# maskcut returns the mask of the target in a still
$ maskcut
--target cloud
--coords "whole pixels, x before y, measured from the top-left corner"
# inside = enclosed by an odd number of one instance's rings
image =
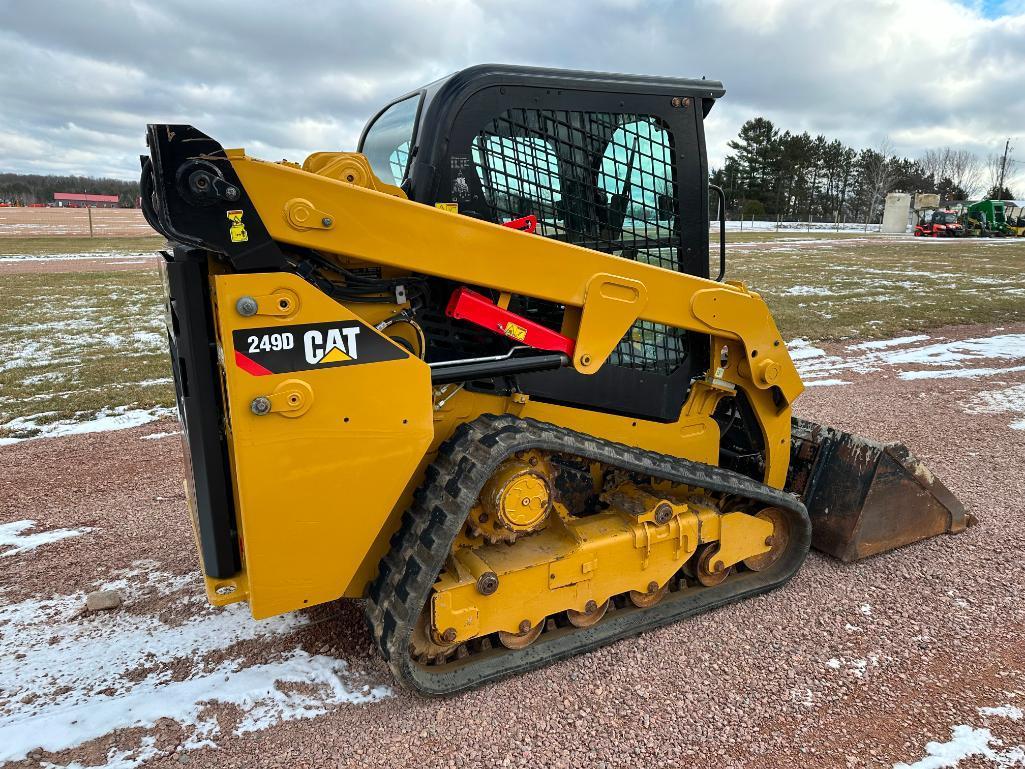
[[[763,114],[785,128],[838,138],[859,147],[875,145],[888,136],[899,152],[916,156],[929,147],[947,143],[989,155],[1025,125],[1025,102],[1016,98],[1025,69],[1025,2],[955,2],[951,0],[814,0],[695,0],[673,3],[663,0],[525,0],[512,4],[488,0],[358,0],[343,4],[314,0],[304,3],[183,1],[170,4],[148,0],[38,3],[34,0],[7,0],[0,49],[0,169],[28,172],[68,171],[129,178],[136,175],[146,122],[190,122],[223,142],[265,157],[299,159],[315,149],[353,149],[363,123],[387,100],[463,66],[486,61],[722,79],[728,95],[712,112],[707,127],[711,163],[720,163],[728,142],[747,118]]]

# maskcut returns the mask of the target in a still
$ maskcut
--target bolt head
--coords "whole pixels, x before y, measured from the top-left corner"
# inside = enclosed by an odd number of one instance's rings
[[[650,594],[656,593],[659,588],[658,583],[654,581],[650,581],[647,587],[647,592]]]
[[[721,573],[724,569],[724,563],[721,561],[716,561],[713,566],[714,573]]]
[[[592,599],[587,602],[585,606],[585,614],[591,614],[595,612],[597,608],[597,603]]]
[[[224,191],[224,195],[227,200],[231,201],[235,201],[239,199],[240,195],[238,188],[233,186],[228,186]]]
[[[236,310],[241,316],[248,317],[255,315],[258,309],[258,305],[255,299],[250,296],[242,296],[236,303]]]
[[[773,535],[770,535],[765,538],[765,543],[764,541],[765,546],[772,547],[775,543],[775,539]]]
[[[333,222],[332,218],[328,217],[324,217],[323,219],[322,217],[322,225],[325,227],[331,227],[333,223]]]
[[[493,572],[486,572],[478,578],[476,587],[479,593],[486,596],[493,594],[498,590],[499,582],[497,575]]]
[[[660,525],[667,523],[672,518],[672,508],[667,504],[662,504],[657,507],[654,514],[655,522]]]
[[[271,404],[269,398],[262,396],[253,399],[251,403],[251,411],[256,415],[260,416],[268,414],[271,409]]]
[[[448,628],[442,633],[441,637],[444,642],[449,643],[455,641],[457,634],[456,628]]]
[[[531,630],[532,625],[529,620],[525,619],[519,624],[519,633],[524,634]]]

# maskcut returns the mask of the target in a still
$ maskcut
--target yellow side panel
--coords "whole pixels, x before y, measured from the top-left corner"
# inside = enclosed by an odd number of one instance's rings
[[[348,310],[296,276],[284,273],[219,275],[213,278],[216,318],[225,378],[229,448],[252,616],[261,618],[338,598],[353,577],[431,443],[433,431],[430,373],[426,364],[402,350]],[[288,291],[298,299],[290,315],[242,315],[237,308],[239,298],[276,296]]]

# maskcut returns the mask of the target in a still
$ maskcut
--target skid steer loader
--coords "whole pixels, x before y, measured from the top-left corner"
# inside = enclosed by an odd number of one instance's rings
[[[163,262],[169,340],[188,465],[187,496],[211,603],[246,601],[257,619],[342,598],[364,598],[370,633],[398,681],[425,694],[450,693],[533,668],[780,586],[798,570],[812,545],[848,562],[944,532],[962,531],[970,520],[951,492],[899,444],[882,444],[791,417],[802,383],[764,300],[740,282],[727,282],[724,234],[710,269],[708,195],[722,191],[708,186],[703,121],[724,90],[720,82],[479,65],[444,78],[388,104],[366,125],[357,152],[317,152],[301,163],[259,161],[186,125],[150,125],[142,178],[144,212],[170,243]]]

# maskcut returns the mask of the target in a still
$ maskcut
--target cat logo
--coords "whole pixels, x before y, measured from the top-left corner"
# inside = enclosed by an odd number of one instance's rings
[[[235,364],[243,371],[253,376],[266,376],[275,374],[371,364],[408,358],[408,352],[373,329],[358,321],[352,319],[309,324],[277,325],[272,327],[237,329],[233,331]]]
[[[225,212],[230,223],[229,228],[229,234],[232,243],[248,242],[248,236],[242,220],[243,214],[243,210],[233,210]]]
[[[323,332],[316,329],[312,329],[306,332],[303,337],[305,355],[307,363],[314,365],[352,361],[358,360],[357,339],[360,330],[359,326],[345,328],[330,328]]]

